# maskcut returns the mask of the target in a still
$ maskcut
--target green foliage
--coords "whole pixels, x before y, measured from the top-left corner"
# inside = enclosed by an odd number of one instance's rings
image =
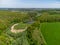
[[[39,20],[41,22],[60,22],[60,15],[42,15],[36,19]]]
[[[2,22],[0,22],[0,30],[5,30],[7,27],[7,25]]]
[[[2,33],[0,36],[0,45],[13,45],[11,44],[13,40],[13,39],[7,36],[6,34]]]
[[[0,45],[45,45],[44,41],[42,39],[41,33],[40,33],[41,31],[40,31],[40,22],[59,22],[60,21],[60,15],[59,15],[60,13],[57,12],[57,11],[54,10],[53,12],[52,10],[42,10],[42,11],[20,11],[20,12],[13,12],[13,11],[0,11]],[[59,44],[59,40],[60,40],[59,38],[60,38],[59,36],[59,25],[60,25],[59,23],[58,23],[57,24],[55,23],[55,24],[52,24],[50,25],[50,24],[41,24],[41,30],[42,30],[42,32],[48,44],[48,45],[52,45],[53,44],[54,45],[56,43],[56,45],[58,45]],[[27,26],[28,27],[26,31],[23,32],[20,32],[20,33],[16,33],[17,34],[13,33],[10,31],[11,29],[10,29],[13,24],[15,24],[15,23],[19,23],[17,26],[14,27],[16,29],[24,29]],[[35,22],[34,23],[30,25],[30,24],[25,24],[29,22]],[[20,23],[20,22],[24,22],[24,23]],[[56,43],[56,41],[58,41],[57,43]],[[57,26],[57,28],[55,26]],[[55,30],[57,30],[56,32]],[[55,41],[55,39],[57,40]],[[42,26],[42,25],[44,25]],[[55,25],[53,26],[53,25]],[[52,27],[54,27],[52,28]],[[56,33],[58,33],[56,34]],[[51,27],[51,28],[50,28]],[[53,29],[53,30],[52,30]],[[53,43],[52,42],[53,42]],[[55,43],[54,42],[55,42]]]
[[[27,28],[27,37],[28,41],[30,44],[31,45],[44,45],[44,41],[42,44],[41,41],[42,41],[40,35],[41,37],[39,30],[40,26],[40,22],[38,21],[37,21],[36,22],[31,25],[31,26]]]

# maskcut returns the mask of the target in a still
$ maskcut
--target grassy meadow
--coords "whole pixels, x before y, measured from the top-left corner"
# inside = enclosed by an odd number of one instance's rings
[[[17,23],[19,24],[15,26],[14,29],[25,29],[27,26],[27,24],[23,23]]]
[[[60,45],[60,22],[53,22],[49,23],[45,22],[46,23],[41,23],[40,27],[41,25],[41,31],[47,43],[47,45]]]

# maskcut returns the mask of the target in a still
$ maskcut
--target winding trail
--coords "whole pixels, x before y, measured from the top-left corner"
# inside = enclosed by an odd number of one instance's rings
[[[20,29],[18,30],[14,29],[15,26],[19,24],[20,23],[18,23],[14,24],[11,28],[11,32],[14,33],[24,32],[27,28],[26,26],[25,29]]]

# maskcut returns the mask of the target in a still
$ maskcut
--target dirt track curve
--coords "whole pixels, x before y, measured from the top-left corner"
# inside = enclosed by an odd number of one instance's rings
[[[12,33],[17,33],[25,31],[27,28],[27,27],[24,29],[20,29],[18,30],[14,29],[15,26],[19,24],[19,23],[12,25],[11,30]]]

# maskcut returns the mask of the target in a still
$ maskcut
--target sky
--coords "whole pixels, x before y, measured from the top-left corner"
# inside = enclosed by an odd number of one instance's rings
[[[0,0],[0,8],[60,8],[60,0]]]

